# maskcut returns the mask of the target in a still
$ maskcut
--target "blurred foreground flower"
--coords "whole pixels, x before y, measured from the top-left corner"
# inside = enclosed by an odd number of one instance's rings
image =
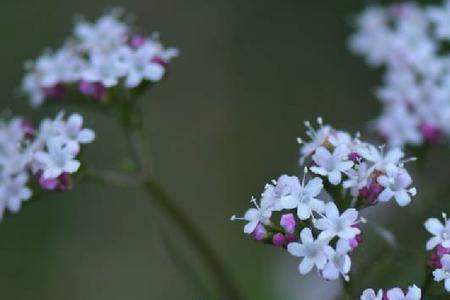
[[[450,53],[447,45],[450,40],[450,1],[446,1],[442,5],[422,7],[413,3],[394,4],[387,7],[373,6],[366,9],[358,18],[356,24],[357,30],[350,40],[350,48],[353,52],[365,57],[368,64],[373,67],[385,67],[382,87],[378,88],[376,94],[383,104],[383,113],[372,123],[377,131],[391,146],[401,146],[405,145],[420,146],[427,143],[448,142],[450,137]]]

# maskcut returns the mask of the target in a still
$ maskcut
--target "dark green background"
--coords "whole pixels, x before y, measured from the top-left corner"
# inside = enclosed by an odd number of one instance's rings
[[[2,0],[0,4],[1,68],[0,75],[1,109],[37,118],[54,114],[54,107],[31,111],[24,100],[17,97],[16,92],[21,79],[23,62],[38,55],[43,48],[59,46],[71,30],[73,15],[82,14],[92,19],[98,16],[107,5],[122,6],[137,17],[137,25],[145,32],[159,31],[165,44],[178,47],[182,54],[172,63],[170,76],[145,95],[142,107],[154,172],[220,254],[248,299],[291,299],[303,280],[296,272],[297,260],[276,249],[259,245],[242,234],[242,224],[228,222],[231,214],[245,212],[251,195],[259,195],[265,182],[283,173],[297,173],[298,147],[294,139],[303,132],[303,121],[320,115],[339,128],[363,131],[367,121],[377,114],[379,107],[372,93],[382,73],[369,70],[361,59],[350,54],[346,47],[351,17],[364,6],[358,1],[249,1],[123,0],[111,1]],[[68,194],[51,194],[25,207],[19,215],[7,217],[0,226],[0,291],[4,299],[172,299],[219,300],[221,295],[201,295],[168,255],[162,235],[167,235],[184,254],[191,255],[192,249],[142,191],[134,189],[110,188],[93,184],[81,184]],[[382,206],[369,218],[394,230],[402,246],[390,251],[368,228],[366,241],[355,256],[356,291],[365,286],[390,286],[421,281],[423,267],[425,234],[421,225],[427,214],[436,214],[449,206],[450,197],[433,199],[438,187],[448,183],[449,149],[433,150],[424,172],[418,177],[419,195],[412,206],[402,209],[389,205]],[[112,120],[86,111],[86,123],[97,131],[97,143],[86,147],[86,161],[92,166],[103,168],[115,166],[124,156],[126,149],[119,127]],[[285,273],[292,275],[282,289],[276,279],[282,259],[286,261]],[[198,265],[204,283],[213,287],[208,274]],[[301,292],[294,299],[308,299]]]

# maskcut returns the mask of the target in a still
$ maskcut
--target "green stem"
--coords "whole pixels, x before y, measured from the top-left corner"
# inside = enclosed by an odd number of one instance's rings
[[[139,117],[137,109],[133,104],[127,103],[124,107],[125,111],[122,119],[122,123],[125,133],[129,150],[135,165],[136,170],[142,173],[144,180],[142,184],[148,194],[154,201],[172,220],[177,225],[180,230],[191,242],[195,247],[198,253],[201,258],[209,268],[211,273],[213,274],[224,296],[234,300],[242,299],[238,289],[219,257],[202,233],[196,227],[191,221],[189,217],[182,211],[158,182],[154,178],[150,176],[150,168],[143,149],[141,130],[142,123]]]
[[[431,268],[427,267],[426,266],[425,278],[423,283],[421,287],[422,293],[424,296],[428,294],[433,282],[433,277]]]
[[[155,179],[148,176],[144,183],[144,186],[149,195],[153,198],[154,202],[176,223],[179,228],[191,241],[196,248],[199,254],[214,275],[221,287],[221,291],[226,294],[222,296],[235,300],[242,299],[237,288],[225,268],[222,264],[217,254],[204,237],[202,233],[198,230],[190,220],[176,204],[171,199],[167,192],[157,183]]]
[[[343,284],[343,292],[342,299],[345,300],[352,300],[354,299],[353,294],[353,289],[351,283],[351,281],[342,280]]]

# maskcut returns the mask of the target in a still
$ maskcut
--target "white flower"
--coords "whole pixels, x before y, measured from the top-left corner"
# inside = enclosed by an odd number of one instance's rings
[[[400,206],[404,206],[408,205],[411,201],[411,196],[415,196],[416,192],[415,188],[409,188],[412,182],[410,174],[404,169],[391,164],[385,168],[386,174],[378,177],[377,182],[385,189],[378,195],[378,201],[382,202],[386,202],[394,197],[396,201]]]
[[[153,82],[161,80],[165,72],[164,68],[161,64],[150,61],[152,58],[157,55],[161,48],[161,46],[155,42],[151,41],[146,41],[144,45],[136,49],[131,48],[126,46],[119,50],[120,55],[119,62],[126,71],[125,86],[129,88],[137,87],[143,80],[148,80]]]
[[[348,279],[347,275],[350,270],[351,266],[351,260],[348,254],[350,252],[351,248],[348,240],[340,239],[336,245],[336,250],[331,248],[327,248],[327,253],[328,261],[322,271],[322,275],[324,279],[331,280],[335,280],[339,278],[339,275],[341,275],[345,278]]]
[[[312,158],[316,166],[310,167],[311,171],[315,173],[323,176],[327,176],[330,183],[334,185],[338,185],[341,181],[342,177],[341,173],[346,171],[353,166],[353,162],[349,161],[348,158],[349,153],[348,149],[344,144],[335,148],[331,154],[327,149],[323,147],[319,147],[315,152]]]
[[[337,206],[332,202],[328,202],[325,207],[325,215],[321,218],[314,221],[314,226],[318,229],[322,231],[319,235],[319,239],[331,239],[336,236],[342,239],[351,239],[360,233],[360,229],[353,226],[353,225],[357,224],[358,214],[357,210],[353,208],[346,209],[340,216]]]
[[[392,148],[387,150],[386,153],[383,150],[383,148],[376,147],[372,145],[368,145],[360,149],[359,154],[365,159],[373,163],[372,168],[377,170],[384,171],[387,165],[392,164],[396,165],[400,163],[404,155],[403,151],[399,148]]]
[[[80,21],[75,24],[74,31],[74,35],[81,43],[82,47],[90,51],[94,50],[96,51],[107,52],[115,49],[123,43],[129,30],[129,26],[118,19],[120,11],[112,11],[112,12],[101,17],[95,23],[91,23],[84,21]]]
[[[434,32],[438,38],[446,40],[450,40],[450,4],[448,1],[444,1],[444,7],[438,6],[432,6],[426,11],[427,15],[434,24]]]
[[[362,163],[356,166],[355,165],[355,169],[351,169],[346,172],[348,179],[343,182],[343,187],[346,188],[350,188],[350,192],[352,196],[356,197],[358,195],[359,191],[359,190],[368,185],[371,173],[371,171],[366,163]]]
[[[310,272],[315,265],[320,271],[326,265],[327,259],[325,252],[327,247],[329,247],[327,242],[320,239],[314,240],[311,230],[308,228],[304,228],[300,234],[301,243],[292,243],[288,244],[287,249],[290,254],[294,256],[303,258],[299,266],[299,272],[302,274],[306,274]]]
[[[440,244],[446,248],[450,248],[450,223],[444,214],[444,225],[436,218],[430,218],[424,223],[425,227],[428,232],[434,235],[432,238],[430,238],[426,244],[426,249],[431,250]]]
[[[373,289],[366,289],[365,291],[364,289],[362,296],[361,294],[360,300],[382,300],[383,298],[383,292],[382,290],[378,290],[376,293]]]
[[[303,145],[300,150],[301,156],[301,165],[303,162],[303,160],[314,152],[315,152],[317,148],[321,147],[327,139],[331,133],[332,129],[330,126],[321,126],[316,132],[312,127],[309,122],[305,122],[305,126],[306,125],[308,130],[307,130],[306,134],[311,138],[311,141],[307,143],[304,143],[300,140],[303,144]]]
[[[445,289],[449,292],[450,292],[450,255],[446,254],[444,255],[443,255],[440,261],[441,263],[442,267],[433,271],[434,280],[437,282],[444,280]]]
[[[64,137],[66,138],[68,142],[73,142],[77,147],[79,143],[84,144],[91,143],[95,138],[95,134],[93,130],[85,128],[82,128],[83,122],[83,118],[79,113],[74,113],[68,117],[67,121],[62,123],[62,129]]]
[[[58,138],[52,138],[47,141],[47,152],[43,151],[37,152],[34,157],[37,163],[41,164],[43,171],[43,178],[47,179],[51,179],[56,178],[65,172],[70,174],[74,173],[78,170],[80,166],[80,162],[74,159],[78,149],[74,147],[72,143],[65,143],[64,139]]]
[[[423,142],[423,138],[419,131],[420,120],[417,115],[408,112],[407,108],[399,104],[389,106],[380,118],[376,120],[376,124],[375,125],[378,130],[388,141],[389,145],[402,147],[405,144],[419,145]]]
[[[248,222],[244,227],[244,233],[251,234],[256,228],[260,224],[266,224],[270,223],[270,219],[272,212],[269,206],[264,205],[264,202],[259,205],[257,204],[255,199],[253,197],[251,201],[256,207],[248,209],[243,218],[234,215],[231,217],[231,221],[238,220],[243,220]]]
[[[89,63],[87,68],[83,71],[81,75],[81,79],[90,82],[98,82],[109,88],[118,84],[118,79],[126,74],[125,69],[119,64],[118,59],[117,53],[108,54],[98,53],[93,53],[90,57]]]
[[[21,89],[29,98],[29,102],[32,107],[36,107],[41,106],[45,99],[45,95],[43,92],[41,82],[38,75],[35,73],[29,73],[24,76],[22,83]]]
[[[390,300],[420,300],[421,298],[421,289],[419,288],[415,285],[412,286],[408,288],[408,291],[405,295],[401,288],[393,288],[388,291],[387,292],[387,298]]]
[[[283,209],[282,203],[286,202],[292,202],[299,198],[298,197],[301,188],[299,180],[296,176],[281,175],[277,181],[271,182],[274,184],[267,184],[263,193],[261,203],[267,207],[271,207],[273,211],[279,211]]]
[[[26,173],[22,173],[15,176],[8,176],[2,175],[0,181],[0,219],[3,214],[4,209],[14,213],[19,211],[21,207],[21,203],[30,199],[32,194],[31,189],[26,186],[28,182],[28,176]]]
[[[303,180],[301,186],[299,184],[299,187],[294,195],[290,197],[285,197],[281,199],[280,203],[282,208],[287,209],[292,209],[297,208],[297,215],[301,220],[305,220],[311,217],[313,211],[320,213],[324,211],[325,206],[324,202],[316,198],[319,195],[323,188],[323,184],[321,178],[312,178],[305,186],[305,180]]]

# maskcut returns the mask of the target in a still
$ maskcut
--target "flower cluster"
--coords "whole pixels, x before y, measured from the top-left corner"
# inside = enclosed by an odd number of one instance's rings
[[[32,106],[40,106],[46,99],[61,98],[70,89],[75,89],[81,94],[95,101],[107,100],[107,90],[120,85],[127,89],[132,89],[161,80],[165,73],[168,63],[179,52],[174,48],[164,48],[155,35],[147,38],[139,34],[127,23],[123,19],[123,13],[119,10],[114,10],[92,23],[79,19],[74,26],[73,34],[60,49],[53,51],[48,50],[44,54],[34,61],[26,64],[27,73],[23,79],[22,88],[29,98]]]
[[[385,154],[383,150],[352,137],[347,133],[323,124],[319,117],[320,128],[316,130],[308,123],[306,123],[311,141],[305,142],[298,140],[301,144],[301,165],[304,165],[304,174],[301,180],[295,176],[283,175],[266,185],[259,201],[253,197],[251,201],[255,207],[248,210],[243,217],[232,216],[232,220],[239,219],[248,222],[244,227],[244,233],[249,234],[256,240],[282,247],[292,255],[302,258],[299,268],[300,274],[306,274],[315,267],[324,279],[335,280],[341,276],[348,281],[351,264],[350,254],[357,248],[361,241],[360,223],[365,220],[359,217],[358,209],[372,205],[378,202],[386,202],[393,198],[402,206],[409,204],[416,190],[410,187],[412,181],[410,175],[403,166],[403,153],[398,149],[392,149]]]
[[[397,146],[409,145],[419,146],[425,143],[435,143],[450,139],[450,60],[450,54],[447,50],[447,46],[450,39],[450,1],[446,1],[442,6],[421,7],[412,3],[395,4],[388,7],[373,6],[366,9],[357,19],[357,32],[350,38],[350,47],[352,51],[365,57],[368,64],[374,67],[385,66],[385,73],[383,79],[383,85],[377,89],[376,94],[383,104],[383,114],[374,121],[374,125],[380,135],[385,138],[390,145]]]
[[[17,117],[7,120],[0,120],[0,219],[6,210],[14,213],[20,210],[22,202],[30,199],[32,195],[32,188],[33,182],[30,178],[34,179],[38,186],[43,189],[64,191],[70,188],[72,174],[78,171],[81,163],[76,159],[80,151],[80,145],[92,142],[95,137],[94,131],[82,127],[83,119],[79,114],[71,114],[66,120],[62,112],[53,119],[44,119],[37,128],[23,118]]]
[[[429,265],[433,270],[433,277],[436,282],[444,281],[446,290],[450,293],[450,221],[443,212],[443,223],[436,218],[429,218],[425,223],[426,230],[433,235],[426,244],[426,248],[428,251],[432,251],[430,256]]]
[[[403,291],[402,289],[398,288],[393,288],[385,291],[381,290],[375,291],[372,289],[365,289],[360,297],[360,300],[420,300],[422,295],[421,289],[414,285],[409,287],[407,291]]]

